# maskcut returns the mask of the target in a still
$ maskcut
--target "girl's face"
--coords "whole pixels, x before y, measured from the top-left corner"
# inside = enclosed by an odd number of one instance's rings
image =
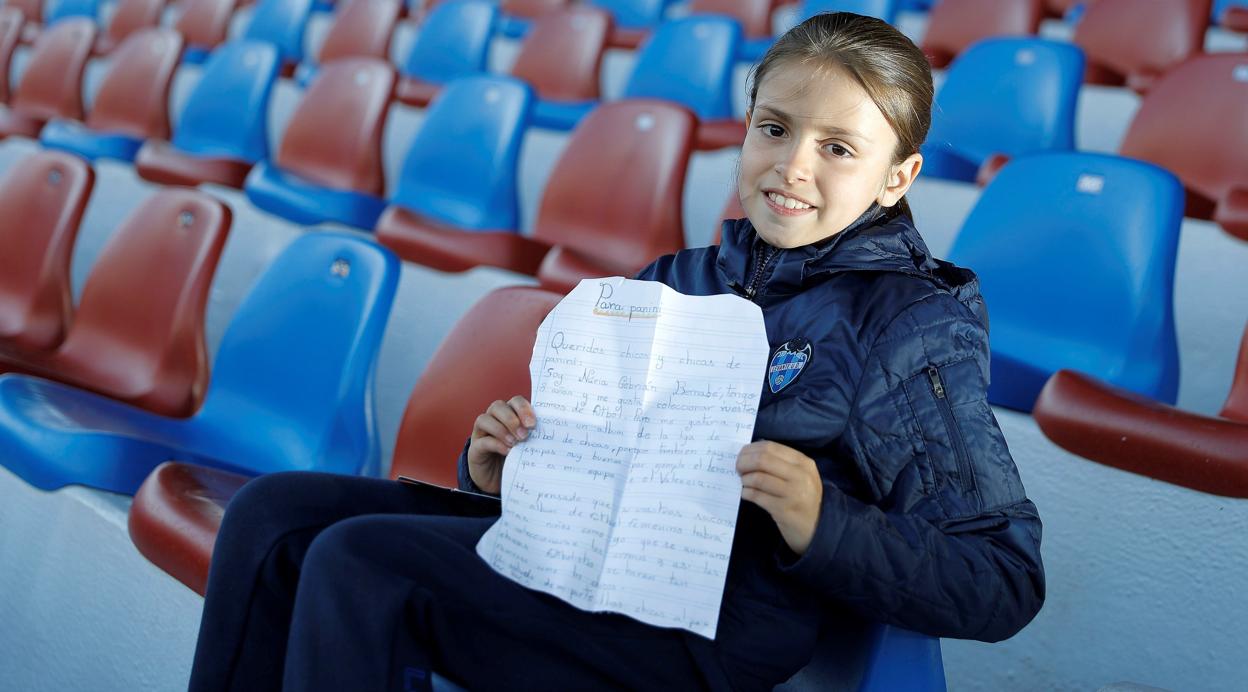
[[[840,232],[875,202],[891,207],[902,197],[921,167],[922,157],[915,153],[897,166],[891,162],[899,140],[882,113],[862,87],[842,69],[817,67],[791,62],[776,65],[760,84],[753,110],[747,117],[747,134],[741,154],[738,190],[742,206],[759,235],[773,247],[790,248],[811,244]]]

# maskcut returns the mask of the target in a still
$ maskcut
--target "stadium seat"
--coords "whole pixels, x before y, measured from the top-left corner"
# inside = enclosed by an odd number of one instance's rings
[[[25,71],[9,106],[0,108],[0,137],[18,136],[36,139],[46,121],[56,118],[83,119],[82,83],[86,62],[90,56],[96,33],[95,21],[82,17],[75,17],[63,20],[44,31],[34,45]]]
[[[13,56],[21,37],[22,28],[25,20],[21,10],[15,7],[7,5],[0,8],[0,104],[8,104],[10,97],[9,75]]]
[[[537,276],[543,285],[564,293],[586,276],[631,275],[659,255],[674,252],[685,245],[681,217],[683,184],[695,125],[693,115],[679,106],[660,101],[628,100],[604,104],[590,113],[574,131],[546,183],[532,237],[507,231],[462,232],[428,226],[402,228],[387,226],[379,239],[396,247],[407,258],[436,265],[447,270],[486,265]]]
[[[94,48],[95,54],[108,54],[120,45],[130,35],[141,30],[158,26],[165,7],[165,0],[118,0],[108,23],[103,32],[97,38]]]
[[[563,295],[528,287],[506,287],[486,295],[460,319],[441,344],[412,390],[402,422],[390,471],[392,479],[404,475],[450,487],[456,486],[457,461],[477,417],[495,399],[529,391],[529,348],[511,348],[509,344],[532,341],[538,326]],[[203,595],[211,553],[226,503],[249,476],[178,462],[161,464],[141,485],[129,512],[130,535],[143,555],[195,591]],[[472,368],[457,367],[468,357],[478,365]]]
[[[91,268],[76,311],[62,344],[52,353],[0,359],[0,371],[26,373],[60,381],[169,416],[189,416],[201,401],[208,376],[204,328],[204,314],[212,279],[229,230],[231,213],[223,203],[201,192],[180,188],[162,188],[150,196],[123,221]]]
[[[131,162],[146,139],[169,139],[170,121],[167,107],[172,80],[182,52],[182,37],[170,28],[147,28],[133,34],[114,52],[85,122],[57,119],[46,124],[39,135],[43,147],[67,150],[92,161],[102,157]]]
[[[772,27],[771,16],[774,5],[773,0],[690,0],[688,9],[691,15],[719,15],[733,18],[740,24],[745,40],[751,40],[768,38],[772,36]]]
[[[500,4],[500,13],[494,30],[506,37],[516,39],[526,36],[534,21],[547,13],[562,10],[572,6],[571,0],[503,0]]]
[[[121,493],[133,493],[155,466],[172,458],[249,475],[287,469],[377,474],[379,463],[372,397],[373,373],[379,344],[398,282],[399,264],[391,253],[372,243],[344,234],[326,232],[300,235],[275,259],[235,313],[218,348],[212,379],[202,406],[191,418],[166,417],[59,383],[17,375],[0,376],[0,445],[7,451],[0,462],[34,486],[44,489],[80,484]]]
[[[395,195],[375,227],[378,241],[390,247],[403,258],[445,271],[461,271],[472,267],[455,255],[443,256],[438,251],[438,240],[446,235],[472,243],[477,231],[519,234],[520,219],[517,188],[517,171],[521,145],[528,122],[532,99],[530,88],[513,78],[481,76],[462,78],[451,83],[435,99],[407,153]],[[545,250],[540,248],[525,266],[535,270]],[[486,244],[495,233],[482,234]],[[527,249],[532,245],[507,246]]]
[[[742,145],[746,132],[745,121],[736,119],[733,109],[733,75],[736,57],[741,41],[741,27],[735,19],[716,16],[691,16],[665,22],[658,27],[642,46],[621,97],[627,99],[665,99],[688,107],[699,119],[695,149],[715,149]]]
[[[1191,57],[1165,74],[1144,97],[1119,148],[1122,155],[1152,162],[1176,173],[1187,190],[1186,216],[1213,220],[1238,238],[1248,240],[1248,128],[1248,53],[1210,53]]]
[[[992,403],[1027,412],[1051,374],[1062,368],[1077,369],[1139,393],[1172,403],[1177,395],[1179,371],[1173,312],[1174,273],[1183,202],[1181,184],[1172,174],[1151,164],[1110,155],[1077,153],[1039,153],[1018,158],[1008,163],[983,191],[950,251],[950,260],[977,272],[991,318],[991,371],[989,398]]]
[[[180,13],[174,24],[174,28],[183,36],[186,47],[183,61],[191,63],[199,63],[204,61],[212,50],[225,41],[231,19],[235,9],[236,0],[182,0],[180,4]]]
[[[317,56],[316,64],[305,62],[300,64],[295,73],[296,82],[305,88],[316,74],[318,67],[338,59],[350,57],[368,57],[388,61],[391,40],[401,5],[400,0],[345,0],[341,3]]]
[[[609,47],[632,50],[637,49],[653,29],[657,28],[664,20],[669,0],[589,0],[589,4],[603,9],[611,14],[613,21],[613,29],[608,41]]]
[[[258,0],[250,22],[242,36],[243,40],[256,40],[269,42],[277,47],[284,71],[293,72],[294,66],[303,61],[305,30],[312,11],[313,0]]]
[[[1075,29],[1073,39],[1085,52],[1087,59],[1085,82],[1113,86],[1125,85],[1139,93],[1147,91],[1158,77],[1190,56],[1203,50],[1205,32],[1210,18],[1210,0],[1097,0],[1087,6]]]
[[[1083,7],[1091,0],[1044,0],[1042,4],[1042,8],[1046,17],[1065,19],[1071,17],[1071,11],[1081,13]]]
[[[28,44],[34,43],[45,30],[60,21],[74,17],[88,18],[94,23],[99,12],[99,0],[39,0],[35,3],[24,2],[6,2],[6,4],[20,8],[28,19],[23,29],[21,41]],[[39,13],[27,11],[35,4],[45,5]]]
[[[346,58],[323,67],[298,104],[286,128],[275,159],[259,161],[247,176],[243,189],[255,206],[302,225],[330,221],[364,229],[372,229],[385,206],[385,188],[382,164],[381,140],[395,78],[390,64],[369,58]]]
[[[1248,32],[1248,1],[1242,0],[1215,0],[1212,19],[1218,25],[1227,30],[1238,32]]]
[[[880,18],[892,24],[903,0],[800,0],[798,5],[797,20],[801,21],[820,13],[845,11]],[[750,63],[755,63],[760,59],[775,41],[777,37],[771,35],[753,36],[746,27],[747,37],[741,44],[738,55],[739,60]]]
[[[599,75],[607,39],[611,31],[612,21],[608,13],[592,6],[578,3],[546,14],[534,20],[520,47],[511,71],[512,76],[525,81],[532,86],[537,95],[533,115],[533,125],[546,129],[571,130],[596,105],[600,96]]]
[[[1034,35],[1038,31],[1043,13],[1041,0],[942,0],[930,10],[921,46],[934,68],[944,68],[958,55],[969,46],[983,39],[1005,36]]]
[[[395,97],[403,103],[418,107],[426,106],[445,84],[457,78],[486,72],[489,46],[494,24],[498,15],[498,6],[487,0],[449,0],[435,6],[421,26],[419,32],[399,70],[400,78],[395,90]]]
[[[923,175],[963,181],[985,181],[1008,158],[1032,152],[1048,150],[1071,150],[1075,149],[1076,107],[1084,70],[1083,52],[1074,44],[1038,38],[1003,38],[980,41],[955,58],[935,99],[931,129],[923,149]]]
[[[94,172],[82,159],[59,152],[36,152],[10,167],[0,181],[0,280],[0,361],[7,354],[50,351],[61,343],[72,314],[70,262],[74,240],[94,182]]]
[[[1221,411],[1215,416],[1184,411],[1108,384],[1096,378],[1071,370],[1061,370],[1051,377],[1039,396],[1033,414],[1043,433],[1057,445],[1077,455],[1130,472],[1207,493],[1248,499],[1248,328],[1241,342],[1236,370],[1229,395]]]
[[[193,186],[203,183],[212,183],[241,189],[253,164],[269,156],[267,125],[270,98],[279,69],[276,48],[268,43],[252,41],[235,41],[218,48],[205,63],[199,80],[186,102],[176,131],[171,142],[148,140],[135,156],[135,169],[141,177],[156,183]]]

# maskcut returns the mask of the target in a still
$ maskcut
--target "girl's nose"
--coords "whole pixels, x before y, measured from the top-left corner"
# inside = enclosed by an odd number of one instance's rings
[[[811,166],[803,146],[792,146],[785,157],[776,163],[775,170],[787,184],[791,185],[809,180],[811,175]]]

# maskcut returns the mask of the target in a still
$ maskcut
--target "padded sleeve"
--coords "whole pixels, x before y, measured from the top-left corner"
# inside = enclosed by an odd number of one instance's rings
[[[906,308],[874,342],[851,414],[844,445],[869,481],[871,497],[853,498],[828,481],[824,481],[821,514],[808,552],[791,562],[781,560],[784,571],[864,616],[934,636],[997,641],[1013,636],[1035,616],[1044,601],[1045,583],[1040,553],[1041,523],[1034,504],[1029,501],[987,399],[987,333],[972,313],[950,296],[939,293]]]

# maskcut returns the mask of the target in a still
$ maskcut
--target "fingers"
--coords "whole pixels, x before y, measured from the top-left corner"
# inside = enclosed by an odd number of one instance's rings
[[[530,430],[536,426],[537,421],[535,413],[529,401],[524,396],[516,395],[510,399],[508,403],[520,419],[522,424]]]
[[[817,472],[812,459],[790,447],[770,441],[758,441],[745,446],[738,455],[736,470],[742,475],[752,472],[761,471],[785,478],[795,478]]]
[[[789,482],[783,478],[763,472],[752,472],[741,475],[743,490],[748,490],[763,494],[781,498],[789,495]]]
[[[536,424],[536,416],[530,403],[523,396],[516,396],[507,401],[497,400],[490,404],[486,411],[474,421],[473,435],[474,439],[488,436],[499,440],[505,445],[503,454],[520,441],[525,439]]]

